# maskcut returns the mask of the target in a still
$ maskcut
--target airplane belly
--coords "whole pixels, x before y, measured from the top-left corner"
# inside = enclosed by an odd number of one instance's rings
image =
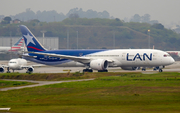
[[[55,65],[58,67],[84,67],[84,64],[78,62],[72,61],[66,63]]]
[[[122,61],[120,62],[122,62],[122,66],[155,66],[160,64],[160,62],[155,60],[154,62],[153,60],[151,61],[146,60],[148,61],[142,61],[138,59],[137,60],[131,61],[124,61],[126,60]]]

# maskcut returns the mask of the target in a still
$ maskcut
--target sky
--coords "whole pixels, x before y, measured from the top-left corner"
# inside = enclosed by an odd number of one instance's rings
[[[3,15],[8,16],[17,14],[23,12],[25,12],[27,8],[30,8],[34,12],[47,10],[45,11],[53,10],[58,11],[56,12],[66,14],[68,13],[70,9],[77,8],[82,8],[84,12],[90,9],[91,9],[98,12],[101,12],[105,10],[112,16],[119,19],[123,20],[125,17],[130,18],[136,14],[140,14],[138,15],[142,16],[145,14],[150,14],[151,16],[151,20],[157,20],[161,23],[164,24],[168,24],[175,23],[180,25],[180,0],[0,0],[0,15]]]

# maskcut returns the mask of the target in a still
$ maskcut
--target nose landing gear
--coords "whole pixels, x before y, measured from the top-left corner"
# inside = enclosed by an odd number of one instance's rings
[[[7,67],[7,73],[12,73],[9,71],[9,67]]]
[[[162,69],[166,66],[158,66],[160,67],[156,67],[153,69],[154,71],[159,70],[159,72],[163,72],[163,70]]]

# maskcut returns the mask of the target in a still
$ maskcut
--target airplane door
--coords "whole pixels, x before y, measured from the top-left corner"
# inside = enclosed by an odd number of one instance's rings
[[[158,53],[156,52],[154,53],[153,54],[153,61],[156,61],[158,57]]]
[[[153,54],[153,64],[157,64],[162,62],[162,60],[158,53],[156,52],[154,53]]]
[[[122,61],[125,61],[126,57],[126,53],[122,53],[122,57],[121,55],[122,59]]]

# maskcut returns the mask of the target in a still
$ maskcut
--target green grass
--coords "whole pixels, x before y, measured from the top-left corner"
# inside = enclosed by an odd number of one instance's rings
[[[0,80],[0,88],[12,87],[21,86],[35,84],[33,83],[28,82],[14,81],[8,81]]]
[[[62,113],[93,113],[107,113],[111,112],[120,113],[127,113],[131,112],[136,113],[142,112],[149,113],[167,113],[172,112],[176,113],[180,112],[180,73],[172,73],[160,73],[152,74],[130,73],[86,73],[85,75],[81,75],[82,78],[89,78],[89,75],[97,79],[92,81],[76,82],[65,83],[49,85],[38,87],[21,89],[19,90],[13,90],[4,92],[0,92],[0,107],[11,107],[10,112],[16,113]],[[80,77],[77,75],[76,79]]]

